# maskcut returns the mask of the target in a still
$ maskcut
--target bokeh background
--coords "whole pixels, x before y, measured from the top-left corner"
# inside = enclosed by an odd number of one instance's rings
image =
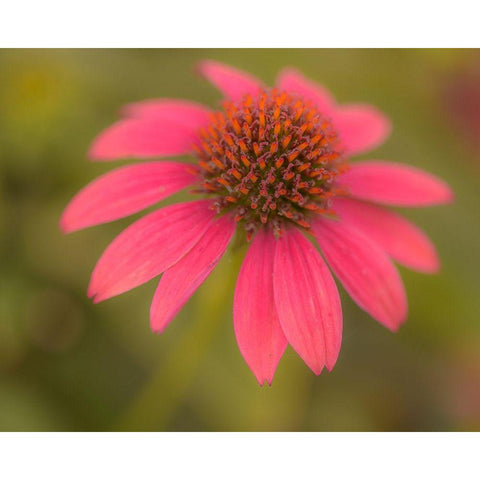
[[[381,430],[479,430],[480,420],[480,51],[471,50],[311,50],[0,50],[0,257],[0,430],[187,430],[282,431]],[[316,377],[289,347],[281,361],[272,387],[259,387],[239,353],[234,337],[231,314],[233,289],[243,251],[230,252],[161,337],[150,333],[148,312],[156,281],[95,306],[85,297],[90,273],[99,255],[114,236],[132,222],[130,218],[65,236],[58,231],[58,220],[64,206],[81,186],[115,166],[86,161],[86,151],[93,137],[117,118],[119,108],[125,103],[155,97],[180,97],[218,106],[221,95],[195,73],[195,63],[202,58],[216,59],[250,71],[271,85],[279,69],[292,65],[331,89],[340,102],[361,101],[375,103],[393,120],[393,134],[381,148],[363,158],[389,159],[422,167],[448,181],[458,197],[454,205],[407,211],[407,216],[423,227],[437,245],[443,264],[440,275],[421,275],[400,267],[409,298],[409,318],[398,334],[390,333],[357,308],[342,290],[344,333],[340,358],[333,372]]]

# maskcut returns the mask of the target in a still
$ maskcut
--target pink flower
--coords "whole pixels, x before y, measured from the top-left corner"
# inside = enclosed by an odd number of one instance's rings
[[[151,305],[151,328],[161,333],[219,262],[236,230],[245,232],[250,245],[237,279],[233,310],[234,328],[240,351],[260,384],[271,383],[279,360],[289,343],[316,375],[335,366],[341,345],[342,313],[338,290],[326,262],[355,302],[379,322],[395,332],[407,317],[407,302],[403,283],[392,260],[421,272],[436,272],[440,266],[434,246],[421,230],[384,206],[426,206],[451,202],[453,193],[443,181],[413,167],[376,160],[348,164],[349,157],[382,144],[390,132],[390,121],[373,106],[361,104],[338,105],[326,89],[308,80],[292,69],[280,73],[275,89],[269,89],[252,76],[216,62],[203,62],[199,69],[226,97],[222,108],[215,112],[192,102],[162,99],[141,102],[124,107],[122,119],[99,135],[90,149],[91,159],[105,161],[128,157],[161,157],[192,153],[196,162],[154,161],[121,167],[95,180],[76,195],[62,215],[61,226],[64,233],[117,219],[139,211],[190,185],[197,200],[161,208],[133,223],[108,246],[95,267],[87,293],[96,303],[134,288],[163,273]],[[312,242],[318,242],[322,256]]]

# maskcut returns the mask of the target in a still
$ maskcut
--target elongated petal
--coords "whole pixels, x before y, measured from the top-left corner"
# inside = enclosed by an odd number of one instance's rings
[[[90,158],[94,160],[105,161],[123,158],[134,157],[143,158],[185,154],[190,152],[197,137],[197,128],[180,124],[165,118],[148,118],[130,118],[119,121],[102,132],[94,141],[89,151]],[[199,123],[198,128],[202,127]]]
[[[194,167],[174,162],[149,162],[119,168],[100,177],[89,184],[76,195],[65,209],[60,222],[61,227],[64,232],[69,232],[124,217],[139,211],[165,198],[195,182]]]
[[[334,127],[338,130],[340,141],[346,149],[348,154],[359,154],[373,149],[383,143],[391,132],[391,124],[387,117],[375,107],[368,105],[346,105],[337,109],[333,118]]]
[[[204,61],[199,64],[199,72],[213,84],[228,98],[234,101],[241,100],[247,93],[254,97],[264,88],[260,81],[250,74],[221,63],[213,61]]]
[[[121,112],[126,116],[140,118],[162,118],[190,128],[198,128],[207,124],[209,120],[210,110],[206,107],[198,103],[182,100],[160,99],[152,99],[126,105]]]
[[[427,236],[416,226],[401,216],[382,207],[352,199],[338,198],[334,201],[333,208],[344,222],[356,228],[372,239],[394,259],[398,262],[412,269],[427,273],[433,273],[439,270],[439,260],[434,246]]]
[[[213,270],[222,256],[234,232],[236,224],[230,217],[223,216],[210,225],[208,229],[197,244],[178,262],[168,269],[163,275],[156,290],[150,310],[150,319],[151,327],[154,332],[161,333],[193,294]]]
[[[274,300],[273,285],[273,271],[276,240],[271,232],[261,230],[255,236],[243,262],[237,281],[234,298],[233,314],[236,339],[243,357],[261,386],[265,381],[271,384],[279,361],[283,354],[287,345],[287,341],[280,325]]]
[[[149,214],[135,222],[121,233],[107,248],[99,260],[93,272],[89,286],[88,295],[98,302],[114,296],[129,290],[148,281],[161,273],[181,259],[198,242],[213,220],[214,215],[213,211],[209,209],[210,203],[204,200],[172,205]]]
[[[406,318],[407,310],[407,302],[404,287],[400,277],[395,267],[381,248],[367,236],[343,222],[324,218],[320,218],[313,224],[313,229],[324,256],[337,277],[355,302],[375,319],[391,330],[396,331]]]
[[[282,91],[293,92],[304,98],[313,102],[318,108],[320,112],[327,116],[332,115],[335,109],[335,100],[329,91],[324,87],[307,79],[300,73],[293,69],[285,69],[280,73],[276,83],[277,87]]]
[[[352,196],[362,199],[385,204],[403,206],[424,206],[448,203],[453,200],[453,194],[449,187],[446,183],[432,175],[419,169],[409,166],[391,162],[375,161],[366,161],[353,164],[348,172],[341,176],[338,181],[340,185],[348,189]]]
[[[313,246],[297,229],[292,229],[284,234],[277,242],[274,266],[274,296],[281,326],[288,341],[311,369],[318,375],[325,364],[330,371],[336,362],[340,350],[342,330],[342,317],[341,306],[338,291],[334,281],[328,269],[317,250]]]

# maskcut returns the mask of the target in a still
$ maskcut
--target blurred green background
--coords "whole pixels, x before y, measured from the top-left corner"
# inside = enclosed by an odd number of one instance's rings
[[[480,428],[480,51],[470,50],[311,50],[0,50],[0,210],[1,250],[0,329],[0,430],[301,430],[476,430]],[[273,386],[260,388],[243,360],[235,342],[231,315],[234,284],[243,251],[231,251],[161,337],[150,332],[148,314],[156,281],[95,306],[85,297],[90,273],[102,250],[133,218],[63,236],[58,230],[58,218],[69,199],[86,183],[117,165],[88,162],[85,154],[93,137],[116,119],[119,108],[125,103],[159,96],[185,98],[217,106],[221,96],[194,72],[195,62],[205,58],[216,59],[250,71],[271,85],[280,68],[291,65],[330,88],[340,102],[368,101],[380,107],[393,121],[393,134],[381,148],[363,158],[388,159],[424,168],[448,181],[457,195],[455,205],[407,211],[407,216],[418,223],[432,238],[442,258],[442,273],[429,277],[400,268],[409,298],[409,318],[398,334],[390,333],[357,308],[341,290],[344,313],[343,347],[335,370],[316,377],[289,347],[280,363]]]

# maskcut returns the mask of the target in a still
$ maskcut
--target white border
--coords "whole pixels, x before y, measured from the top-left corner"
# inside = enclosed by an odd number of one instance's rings
[[[306,478],[358,478],[399,480],[422,478],[476,478],[478,474],[478,434],[440,433],[393,434],[383,433],[355,433],[351,434],[333,433],[264,433],[258,434],[234,433],[152,433],[148,434],[134,433],[92,433],[65,434],[0,434],[0,450],[2,454],[2,478],[71,479],[124,478],[135,479],[164,478],[168,479],[213,478],[229,479]]]
[[[283,47],[307,48],[314,47],[480,47],[478,31],[478,9],[476,2],[463,0],[452,2],[408,0],[388,2],[384,0],[249,0],[227,1],[223,0],[127,1],[84,0],[80,2],[69,2],[57,0],[17,0],[4,2],[1,8],[0,47]]]

